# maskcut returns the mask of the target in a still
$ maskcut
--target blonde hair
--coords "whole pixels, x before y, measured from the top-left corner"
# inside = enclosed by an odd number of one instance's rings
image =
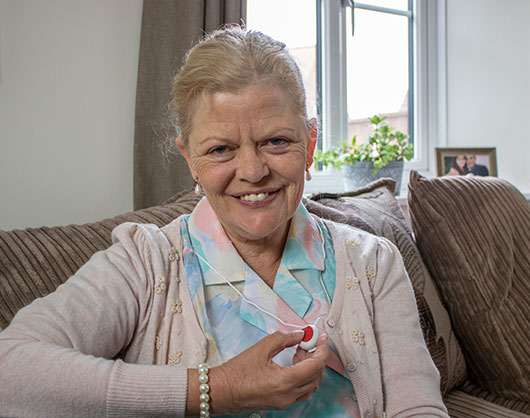
[[[247,31],[238,26],[229,26],[206,35],[199,43],[189,50],[184,59],[184,64],[173,80],[171,107],[177,136],[181,136],[187,148],[195,108],[198,98],[207,94],[222,92],[235,93],[246,87],[257,84],[268,84],[280,87],[291,98],[294,108],[308,127],[305,90],[300,70],[284,44],[258,31]]]

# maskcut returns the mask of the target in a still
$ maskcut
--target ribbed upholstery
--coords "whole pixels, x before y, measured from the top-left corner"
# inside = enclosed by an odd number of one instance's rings
[[[412,171],[409,186],[409,209],[418,247],[447,304],[455,332],[464,351],[470,380],[483,389],[502,397],[530,402],[530,204],[510,183],[497,178],[469,177],[447,177],[427,179]]]
[[[28,228],[23,230],[4,231],[0,230],[0,329],[6,327],[16,312],[36,298],[44,296],[51,292],[72,275],[96,252],[107,248],[111,243],[111,232],[118,225],[125,222],[152,223],[160,226],[168,223],[181,214],[191,212],[201,197],[192,192],[185,191],[176,195],[162,205],[125,214],[98,222],[81,225],[74,225],[59,227]]]
[[[477,386],[468,380],[466,383],[459,388],[460,391],[472,396],[480,398],[498,405],[500,405],[511,410],[527,414],[530,414],[530,403],[520,400],[516,400],[504,398],[493,394]]]
[[[389,239],[398,247],[414,289],[423,332],[428,348],[441,376],[441,390],[445,393],[463,382],[466,376],[465,363],[459,344],[452,330],[449,316],[440,299],[438,291],[419,254],[403,214],[394,196],[395,181],[388,179],[381,179],[355,191],[341,194],[320,194],[312,196],[305,203],[308,210],[324,218],[350,225]]]
[[[450,417],[455,418],[528,418],[529,415],[511,410],[487,401],[472,396],[458,390],[454,390],[444,399],[449,413]]]

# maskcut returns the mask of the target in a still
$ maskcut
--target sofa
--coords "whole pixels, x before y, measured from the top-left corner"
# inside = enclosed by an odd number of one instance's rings
[[[407,211],[405,215],[394,195],[395,183],[389,179],[381,179],[356,190],[340,194],[321,193],[305,197],[304,202],[309,211],[319,216],[359,228],[391,240],[399,248],[415,294],[424,338],[441,377],[440,386],[451,417],[530,417],[530,204],[514,186],[499,178],[460,177],[426,178],[413,171],[410,175]],[[190,212],[201,197],[189,190],[177,194],[161,205],[124,214],[90,224],[35,228],[0,232],[0,329],[5,328],[18,310],[36,298],[45,296],[66,280],[96,252],[107,248],[111,243],[111,229],[124,222],[151,223],[162,226],[181,214]]]

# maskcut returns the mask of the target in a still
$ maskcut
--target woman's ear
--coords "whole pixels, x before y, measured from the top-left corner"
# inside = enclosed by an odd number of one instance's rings
[[[195,181],[197,178],[195,172],[193,168],[192,161],[182,137],[177,137],[176,139],[176,143],[178,147],[180,152],[185,159],[187,163],[188,167],[193,178]]]
[[[306,164],[307,164],[307,169],[312,166],[313,162],[313,155],[316,147],[318,135],[318,124],[316,119],[312,118],[310,121],[310,137],[308,141],[308,148]]]

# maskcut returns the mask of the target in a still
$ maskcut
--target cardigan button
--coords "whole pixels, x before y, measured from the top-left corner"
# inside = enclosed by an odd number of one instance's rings
[[[348,363],[346,367],[346,369],[350,372],[354,372],[356,369],[356,365],[353,363]]]
[[[334,320],[332,319],[328,319],[327,322],[328,326],[332,328],[335,327],[336,324]]]

